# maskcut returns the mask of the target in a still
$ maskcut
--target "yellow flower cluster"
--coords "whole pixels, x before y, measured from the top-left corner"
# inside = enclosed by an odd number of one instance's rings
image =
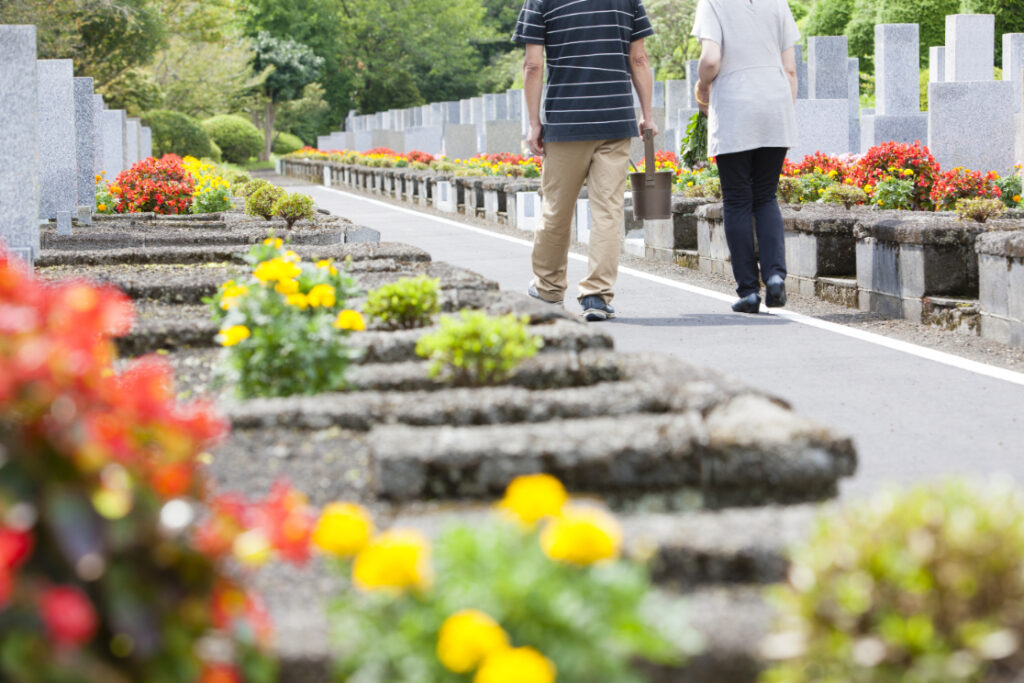
[[[383,590],[399,594],[407,590],[426,590],[432,583],[432,570],[430,562],[430,548],[427,539],[418,531],[407,529],[397,529],[387,531],[371,539],[355,558],[352,571],[353,584],[359,589],[365,591]]]
[[[232,279],[222,285],[223,291],[219,307],[223,310],[229,310],[237,306],[241,297],[247,294],[249,290],[247,286],[235,283]]]
[[[531,647],[511,648],[508,636],[501,626],[488,615],[478,610],[466,609],[451,615],[443,623],[438,636],[437,656],[446,668],[456,673],[463,674],[478,669],[472,683],[554,683],[556,676],[555,664]]]
[[[285,282],[291,281],[298,277],[301,273],[301,267],[293,260],[286,257],[278,257],[259,263],[253,273],[254,277],[261,282],[265,284],[275,283],[279,286]]]
[[[197,204],[216,205],[226,206],[229,193],[230,183],[216,172],[216,168],[212,165],[203,162],[191,156],[187,156],[182,160],[185,170],[193,177],[194,183],[193,196]]]
[[[323,510],[312,535],[312,541],[315,546],[326,553],[340,557],[351,557],[357,554],[366,546],[374,532],[374,524],[368,511],[358,504],[337,502],[327,505]]]
[[[333,324],[334,328],[342,330],[358,331],[362,331],[366,329],[365,319],[360,312],[349,309],[339,312],[336,320]]]
[[[528,528],[533,528],[540,520],[548,519],[540,536],[541,548],[552,560],[579,565],[588,565],[620,556],[622,541],[622,530],[616,519],[598,506],[569,503],[568,493],[556,478],[546,474],[520,476],[511,482],[498,506],[500,510]]]
[[[236,325],[219,331],[218,339],[223,346],[227,347],[234,346],[243,341],[251,336],[250,330],[244,325]]]

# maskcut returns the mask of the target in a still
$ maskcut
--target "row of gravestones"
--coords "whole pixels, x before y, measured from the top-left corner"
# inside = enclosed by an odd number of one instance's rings
[[[73,217],[88,224],[95,208],[96,175],[104,173],[109,180],[136,162],[152,155],[152,131],[135,118],[127,117],[124,110],[108,110],[102,96],[94,92],[93,78],[74,77],[72,60],[38,60],[36,27],[0,25],[0,239],[10,251],[30,263],[39,255],[39,222],[55,221],[61,234],[70,234]]]
[[[1024,77],[1024,33],[1003,35],[1003,79],[994,81],[994,16],[983,14],[946,16],[946,46],[930,47],[929,111],[922,112],[919,100],[919,28],[917,24],[887,24],[875,26],[875,108],[860,108],[859,60],[848,56],[847,37],[809,37],[806,62],[797,46],[799,92],[796,111],[800,142],[789,153],[792,160],[817,151],[835,154],[862,153],[881,142],[926,142],[942,165],[1006,172],[1016,163],[1024,163],[1024,119],[1021,114],[1022,84]],[[318,149],[365,151],[379,146],[400,152],[421,151],[454,159],[482,153],[521,152],[528,123],[522,89],[474,98],[359,116],[353,110],[345,120],[345,131],[318,138]],[[656,122],[663,133],[655,142],[660,149],[678,149],[688,122],[697,109],[691,84],[696,80],[697,60],[688,62],[686,79],[655,82],[653,103]]]

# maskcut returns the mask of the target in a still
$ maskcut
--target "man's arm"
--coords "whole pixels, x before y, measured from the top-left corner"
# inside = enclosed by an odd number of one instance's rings
[[[792,46],[783,51],[781,55],[784,69],[790,83],[794,102],[796,101],[798,93],[798,77],[795,56],[795,51]]]
[[[531,154],[544,156],[544,151],[540,110],[543,86],[544,68],[544,46],[537,44],[525,44],[524,76],[523,85],[529,123],[529,132],[527,138],[527,147]]]
[[[653,118],[652,106],[653,82],[648,55],[646,51],[643,38],[631,42],[630,47],[630,66],[632,82],[637,92],[641,107],[642,117],[640,124],[640,131],[641,137],[645,129],[651,129],[655,135],[659,132]]]
[[[695,93],[698,100],[698,108],[707,115],[711,84],[719,73],[721,61],[721,46],[713,40],[703,39],[702,44],[702,51],[698,66],[698,82]]]

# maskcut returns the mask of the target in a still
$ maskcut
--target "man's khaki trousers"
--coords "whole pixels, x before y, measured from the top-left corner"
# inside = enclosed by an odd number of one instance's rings
[[[535,277],[533,282],[542,298],[551,301],[562,301],[567,285],[566,273],[572,221],[578,196],[586,179],[591,213],[588,274],[579,284],[578,299],[593,295],[599,296],[607,303],[613,299],[622,240],[624,195],[626,187],[630,147],[630,139],[602,140],[546,143],[542,175],[542,219],[535,235],[532,257],[532,264]]]

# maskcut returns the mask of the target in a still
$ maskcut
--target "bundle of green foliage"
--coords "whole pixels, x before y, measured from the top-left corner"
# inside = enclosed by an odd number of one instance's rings
[[[267,186],[271,186],[271,183],[261,178],[249,178],[245,180],[232,180],[233,193],[242,198],[247,198],[257,190]]]
[[[793,553],[788,585],[774,592],[780,612],[779,631],[765,643],[765,654],[783,660],[762,677],[764,683],[803,683],[833,681],[848,683],[966,682],[1011,681],[1024,667],[1024,495],[1008,482],[984,486],[952,481],[901,492],[887,491],[822,517],[808,542]]]
[[[802,193],[801,183],[799,177],[784,176],[779,179],[777,194],[779,198],[784,202],[788,204],[799,204]]]
[[[882,180],[874,187],[874,199],[875,205],[882,209],[889,209],[912,210],[914,206],[915,185],[913,179],[895,177]]]
[[[289,133],[282,132],[276,134],[272,148],[273,153],[279,155],[286,155],[301,149],[306,146],[301,139],[296,136]]]
[[[170,152],[182,157],[191,156],[198,158],[213,158],[210,138],[200,124],[194,119],[182,113],[166,110],[154,110],[141,115],[142,123],[152,129],[153,154],[157,159]]]
[[[429,371],[432,378],[446,373],[447,381],[460,386],[483,385],[501,382],[521,361],[533,356],[543,345],[543,339],[528,333],[528,317],[517,318],[514,314],[495,317],[480,311],[462,310],[458,319],[447,315],[441,318],[440,331],[422,336],[416,345],[416,353],[433,361]]]
[[[242,116],[232,115],[220,115],[209,118],[202,122],[202,126],[212,140],[221,150],[224,160],[232,163],[241,164],[247,163],[251,158],[259,155],[263,147],[263,136],[253,124]]]
[[[285,219],[287,229],[291,229],[298,220],[305,219],[312,222],[315,216],[314,202],[311,197],[298,193],[282,194],[271,206],[272,215]]]
[[[270,221],[275,215],[274,207],[277,201],[286,195],[285,190],[269,183],[265,183],[251,191],[246,197],[245,206],[245,213],[254,216],[260,216]]]
[[[720,177],[707,177],[691,185],[686,186],[683,191],[684,196],[694,198],[721,199],[722,194]]]
[[[988,219],[1001,217],[1006,211],[1006,207],[1001,199],[993,198],[966,198],[957,200],[955,210],[961,220],[973,220],[979,223],[985,223]]]
[[[823,203],[841,204],[849,211],[854,205],[863,204],[867,202],[869,198],[866,192],[857,186],[850,184],[843,184],[837,183],[826,188],[822,196]]]
[[[386,326],[393,329],[409,329],[428,325],[434,316],[440,312],[440,280],[423,275],[412,278],[403,278],[370,291],[363,309],[364,313],[379,320]]]

